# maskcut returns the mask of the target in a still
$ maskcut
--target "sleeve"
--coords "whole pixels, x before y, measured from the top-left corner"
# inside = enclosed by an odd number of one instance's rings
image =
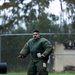
[[[30,52],[28,45],[28,43],[26,43],[20,52],[20,55],[24,55],[26,57]]]
[[[45,50],[42,54],[44,57],[49,56],[51,53],[53,49],[51,48],[53,48],[51,43],[47,40],[44,40],[43,45],[43,47]]]

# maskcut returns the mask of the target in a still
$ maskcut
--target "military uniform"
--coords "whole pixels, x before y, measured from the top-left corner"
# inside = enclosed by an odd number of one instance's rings
[[[31,56],[31,61],[28,68],[28,75],[48,75],[47,68],[47,63],[48,57],[52,49],[52,46],[50,42],[46,39],[42,37],[38,38],[40,39],[36,39],[32,38],[27,42],[23,48],[20,53],[21,56],[22,54],[25,58],[30,52]]]

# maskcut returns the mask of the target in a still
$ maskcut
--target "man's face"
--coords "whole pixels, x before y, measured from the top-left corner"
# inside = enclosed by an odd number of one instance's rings
[[[40,38],[40,34],[36,32],[33,33],[33,38],[36,39]]]

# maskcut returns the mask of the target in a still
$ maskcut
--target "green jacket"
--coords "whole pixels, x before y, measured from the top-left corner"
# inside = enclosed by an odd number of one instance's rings
[[[24,46],[20,52],[20,54],[24,55],[25,56],[26,56],[30,53],[33,60],[36,61],[40,60],[41,59],[37,57],[37,53],[40,53],[44,55],[45,57],[44,61],[45,60],[47,60],[50,53],[52,49],[52,45],[51,44],[47,39],[40,37],[40,38],[36,40],[33,38],[30,39]]]

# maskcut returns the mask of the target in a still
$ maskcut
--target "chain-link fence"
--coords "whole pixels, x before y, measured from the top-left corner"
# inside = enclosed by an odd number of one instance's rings
[[[28,33],[24,34],[0,34],[0,61],[2,62],[6,62],[8,67],[8,71],[23,71],[27,70],[28,65],[30,60],[30,55],[28,56],[24,59],[18,59],[17,56],[18,56],[20,51],[24,45],[32,36],[32,34],[31,33]],[[54,33],[41,33],[41,37],[42,36],[46,38],[47,38],[54,46],[56,41],[60,43],[62,43],[69,40],[73,40],[71,41],[75,40],[74,37],[75,39],[75,34],[68,34]],[[55,57],[54,52],[50,57],[50,61],[49,59],[50,63],[47,65],[49,65],[48,68],[49,71],[53,71],[54,69],[55,60],[57,60],[53,57]],[[67,63],[69,58],[64,60],[60,59],[60,61],[64,61],[63,62],[65,61],[65,63]],[[66,58],[69,56],[70,57],[72,56],[71,55],[63,55],[65,59]],[[63,54],[59,53],[59,57],[62,57],[62,55]],[[72,57],[74,58],[75,60],[75,55],[73,56]],[[58,65],[59,67],[59,64]]]

